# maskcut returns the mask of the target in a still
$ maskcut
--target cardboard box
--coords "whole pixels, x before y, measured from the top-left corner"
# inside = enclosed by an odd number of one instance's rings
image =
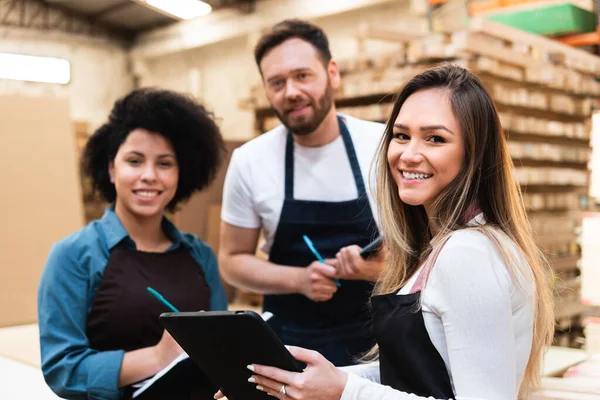
[[[68,102],[63,99],[38,97],[0,96],[0,146],[4,151],[0,173],[4,188],[0,202],[3,212],[3,222],[0,226],[0,236],[3,244],[0,253],[0,326],[34,323],[37,317],[36,308],[38,283],[50,249],[55,242],[83,226],[83,208],[76,150]]]

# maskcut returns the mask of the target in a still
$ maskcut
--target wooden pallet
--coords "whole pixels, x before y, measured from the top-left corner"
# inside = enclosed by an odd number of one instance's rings
[[[548,351],[544,365],[544,370],[553,372],[550,374],[544,374],[542,380],[541,389],[534,395],[530,398],[538,400],[567,400],[572,399],[583,400],[590,399],[600,400],[600,378],[599,380],[600,355],[596,355],[576,350],[553,347]]]
[[[411,63],[435,63],[443,60],[476,59],[484,58],[481,69],[485,69],[484,64],[497,64],[491,67],[496,73],[518,81],[526,80],[547,86],[561,88],[572,85],[575,92],[600,96],[600,84],[593,79],[600,74],[600,60],[595,56],[582,50],[576,49],[553,40],[523,31],[480,17],[473,18],[467,29],[456,32],[431,34],[425,37],[416,34],[363,26],[359,36],[361,40],[376,39],[399,43],[402,49],[406,50],[406,62]]]
[[[531,397],[532,400],[600,400],[600,385],[597,380],[593,378],[587,379],[568,379],[547,377],[542,379],[542,389]]]
[[[541,65],[551,62],[588,74],[595,75],[600,75],[600,59],[593,55],[580,49],[576,49],[558,42],[554,40],[517,29],[489,20],[483,17],[474,17],[469,24],[469,31],[479,33],[486,36],[494,38],[509,44],[513,50],[520,50],[530,58],[536,59]],[[499,50],[501,46],[497,46],[492,50]],[[515,61],[518,62],[523,59]]]

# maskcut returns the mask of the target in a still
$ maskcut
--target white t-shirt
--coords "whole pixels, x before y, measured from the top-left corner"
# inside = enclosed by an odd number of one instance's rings
[[[244,144],[233,152],[224,185],[221,218],[225,223],[244,228],[263,228],[265,240],[264,251],[268,254],[274,239],[284,200],[284,190],[285,152],[287,129],[282,125]],[[294,198],[298,200],[315,200],[337,202],[355,199],[358,195],[350,164],[341,135],[332,142],[322,147],[306,147],[294,143]],[[383,124],[361,120],[345,115],[340,114],[349,130],[361,170],[373,214],[376,215],[371,191],[375,167],[371,171],[371,166],[385,128]]]
[[[534,284],[521,278],[524,290],[518,289],[494,244],[482,232],[463,230],[455,232],[442,249],[432,269],[423,292],[422,309],[426,329],[433,344],[444,361],[457,399],[498,400],[516,399],[532,347],[535,301]],[[342,368],[350,372],[341,400],[416,400],[425,398],[396,390],[380,384],[379,367],[378,362]],[[417,278],[418,271],[397,294],[401,295],[408,294]],[[482,223],[481,215],[471,222]],[[514,253],[518,254],[515,244],[511,243]],[[519,268],[514,269],[519,275]],[[523,262],[522,256],[517,258]]]

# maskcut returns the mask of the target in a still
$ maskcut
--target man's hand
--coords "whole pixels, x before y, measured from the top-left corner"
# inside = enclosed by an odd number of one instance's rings
[[[336,277],[341,279],[354,280],[364,280],[374,282],[378,279],[382,269],[383,263],[379,256],[372,259],[364,260],[360,255],[361,247],[354,245],[353,245],[342,248],[337,254],[335,259],[326,259],[325,261],[336,268],[337,272]]]
[[[300,288],[300,292],[310,299],[316,302],[322,302],[330,300],[337,291],[338,288],[333,279],[337,273],[336,268],[330,265],[323,264],[319,261],[315,261],[308,266],[305,270],[304,278],[301,283]]]

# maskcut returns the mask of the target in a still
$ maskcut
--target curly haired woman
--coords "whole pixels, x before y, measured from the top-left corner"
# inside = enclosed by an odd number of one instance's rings
[[[191,98],[171,91],[141,88],[132,92],[116,102],[106,123],[98,129],[90,139],[84,153],[84,171],[92,180],[94,187],[111,205],[102,217],[55,244],[48,257],[39,288],[38,307],[43,375],[53,391],[65,399],[114,399],[130,397],[134,384],[154,375],[181,354],[182,350],[158,322],[160,312],[170,311],[146,291],[147,286],[154,288],[180,310],[190,311],[227,309],[227,302],[219,277],[216,258],[211,248],[193,235],[180,232],[164,215],[210,183],[218,167],[223,149],[222,137],[211,113]],[[181,399],[204,399],[214,392],[208,380],[182,376],[182,382],[158,394],[158,398]]]

